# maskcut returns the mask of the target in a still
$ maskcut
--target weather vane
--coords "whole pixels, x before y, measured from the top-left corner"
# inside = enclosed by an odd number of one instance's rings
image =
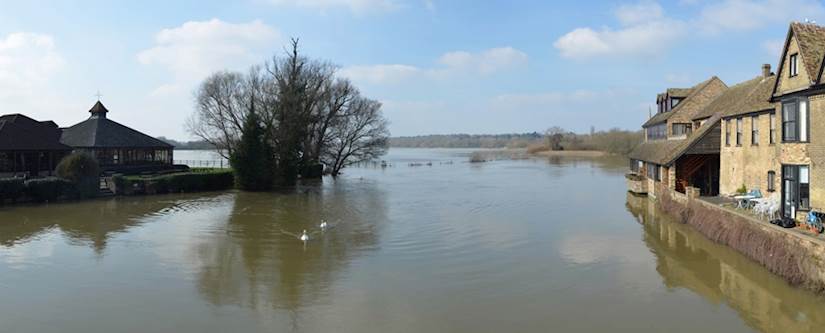
[[[102,96],[102,95],[99,90],[98,90],[96,94],[93,96],[96,96],[98,101],[100,101],[100,100]]]

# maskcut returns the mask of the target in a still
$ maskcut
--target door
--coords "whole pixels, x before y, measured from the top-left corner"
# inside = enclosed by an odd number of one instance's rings
[[[794,166],[783,166],[782,171],[782,205],[783,217],[795,218],[796,206],[798,195],[798,167]]]

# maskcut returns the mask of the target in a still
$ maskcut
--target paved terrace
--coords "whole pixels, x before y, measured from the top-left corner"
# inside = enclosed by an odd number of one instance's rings
[[[806,228],[804,224],[795,228],[785,228],[769,223],[769,218],[765,217],[761,217],[754,213],[751,209],[737,208],[737,201],[732,198],[719,196],[713,197],[700,197],[698,202],[713,206],[739,216],[751,222],[761,226],[765,226],[790,235],[819,243],[821,245],[825,246],[825,234],[818,234],[813,232]]]

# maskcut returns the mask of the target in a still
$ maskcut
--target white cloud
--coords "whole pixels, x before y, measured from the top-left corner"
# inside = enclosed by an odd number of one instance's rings
[[[620,6],[614,14],[620,25],[618,28],[604,27],[599,28],[581,27],[575,29],[557,39],[554,44],[563,58],[582,59],[604,56],[621,56],[662,55],[679,39],[684,39],[689,31],[698,31],[709,34],[725,31],[740,31],[756,29],[768,24],[802,19],[801,14],[811,18],[825,18],[825,7],[816,0],[726,0],[705,5],[699,9],[699,16],[683,20],[667,17],[659,4],[650,0],[644,0],[641,2]]]
[[[662,8],[658,3],[651,1],[643,1],[635,4],[626,4],[619,7],[615,14],[620,23],[624,25],[634,25],[646,22],[652,20],[661,20],[664,16],[664,12]]]
[[[820,18],[825,17],[825,9],[819,1],[811,0],[766,0],[760,1],[738,0],[727,0],[717,3],[711,4],[702,9],[697,25],[706,31],[713,32],[718,32],[726,30],[750,30],[761,27],[767,24],[786,22],[792,20],[802,20],[804,15],[810,18]]]
[[[524,65],[529,57],[523,52],[511,47],[501,47],[486,50],[476,53],[461,51],[448,52],[439,57],[437,61],[441,66],[429,68],[422,68],[410,65],[396,64],[363,65],[346,67],[341,70],[340,74],[357,82],[378,84],[385,83],[396,83],[415,78],[437,78],[442,79],[455,77],[459,75],[487,75]]]
[[[192,82],[200,79],[215,71],[225,69],[238,69],[252,64],[261,62],[265,59],[265,55],[262,51],[280,39],[280,33],[275,29],[257,20],[252,22],[235,24],[222,21],[218,19],[214,19],[207,21],[191,21],[175,28],[161,30],[155,37],[155,46],[139,53],[137,57],[139,62],[145,65],[156,65],[164,67],[174,74],[176,81]]]
[[[52,37],[48,35],[32,33],[19,32],[9,34],[4,37],[0,36],[0,100],[13,96],[32,96],[45,87],[53,77],[64,65],[64,60],[58,52]]]
[[[435,12],[436,10],[435,0],[424,0],[423,2],[426,9],[431,12]]]
[[[683,35],[686,30],[686,25],[682,21],[662,19],[662,20],[628,26],[620,29],[603,28],[599,31],[589,28],[578,28],[564,35],[553,44],[560,52],[562,57],[579,59],[605,56],[658,55],[669,46],[668,44]]]
[[[403,5],[397,0],[269,0],[269,2],[276,5],[309,8],[324,11],[337,7],[345,7],[357,14],[361,14],[375,12],[384,12],[398,9]]]

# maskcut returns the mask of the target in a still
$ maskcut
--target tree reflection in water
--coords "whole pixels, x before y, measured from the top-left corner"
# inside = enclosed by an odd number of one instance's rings
[[[303,308],[325,302],[337,280],[342,278],[352,260],[377,247],[380,230],[387,217],[386,207],[382,192],[368,185],[359,184],[358,191],[353,191],[344,183],[299,189],[297,194],[235,193],[233,208],[224,232],[215,234],[197,245],[196,251],[201,267],[197,275],[199,293],[212,305],[233,305],[251,308],[260,311],[269,309],[288,314],[294,326],[300,321],[298,315]],[[304,229],[317,232],[306,247],[292,235],[284,234],[281,230],[298,233]],[[321,234],[318,226],[323,218],[335,226]]]
[[[792,287],[762,267],[731,249],[712,242],[688,226],[677,222],[656,208],[654,203],[644,197],[637,197],[628,193],[626,208],[644,228],[643,240],[657,260],[657,270],[667,288],[686,288],[715,304],[723,303],[733,308],[748,325],[760,331],[769,332],[821,332],[825,324],[825,300],[808,292]]]

